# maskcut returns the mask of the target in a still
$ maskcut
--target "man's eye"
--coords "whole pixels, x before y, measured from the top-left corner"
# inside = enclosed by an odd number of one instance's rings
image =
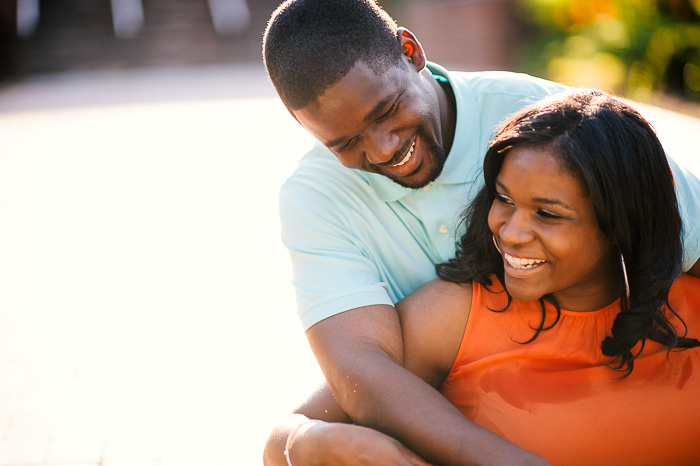
[[[395,102],[385,113],[378,118],[378,121],[382,121],[386,119],[392,115],[396,110],[398,107],[398,102]]]
[[[354,145],[355,139],[356,138],[352,138],[343,145],[342,146],[335,149],[336,152],[341,152],[349,149]]]

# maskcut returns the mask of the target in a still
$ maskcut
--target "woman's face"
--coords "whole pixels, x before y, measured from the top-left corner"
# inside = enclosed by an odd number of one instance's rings
[[[572,311],[591,311],[604,307],[616,299],[619,288],[619,257],[615,257],[613,243],[600,230],[592,203],[580,181],[564,166],[549,148],[516,148],[508,151],[496,181],[496,196],[489,214],[488,222],[502,252],[505,274],[505,285],[511,295],[518,300],[533,301],[545,295],[552,294],[562,308]]]

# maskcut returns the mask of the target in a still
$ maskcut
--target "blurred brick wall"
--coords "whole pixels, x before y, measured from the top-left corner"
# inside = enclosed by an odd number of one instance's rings
[[[404,0],[393,3],[400,7],[394,14],[395,19],[415,33],[425,49],[429,60],[437,62],[448,68],[464,70],[515,70],[517,66],[516,60],[518,48],[528,33],[527,28],[518,16],[516,6],[517,0]]]
[[[248,0],[251,17],[248,26],[242,33],[235,35],[222,35],[215,32],[207,0],[142,0],[144,12],[144,24],[139,34],[130,39],[120,39],[115,36],[112,23],[112,14],[109,0],[42,0],[40,4],[40,20],[35,33],[27,39],[19,39],[18,63],[13,66],[21,71],[21,75],[77,70],[133,68],[147,66],[167,66],[260,61],[260,45],[263,31],[270,14],[278,4],[279,0]]]
[[[19,65],[21,61],[19,46],[19,40],[16,33],[16,18],[17,12],[15,0],[0,0],[0,78],[10,75],[15,75],[21,72]]]
[[[0,76],[22,77],[28,75],[75,70],[118,69],[151,66],[173,66],[222,63],[259,62],[262,32],[271,13],[281,0],[248,0],[251,17],[247,28],[238,35],[222,35],[215,32],[207,0],[141,0],[144,8],[144,24],[139,34],[129,39],[119,39],[114,35],[110,0],[40,0],[40,21],[33,35],[26,39],[17,39],[12,33],[11,14],[15,0],[0,0],[2,43],[0,50]],[[453,69],[513,69],[513,56],[524,30],[514,11],[515,0],[380,0],[380,4],[402,24],[415,32],[427,51],[428,58]]]

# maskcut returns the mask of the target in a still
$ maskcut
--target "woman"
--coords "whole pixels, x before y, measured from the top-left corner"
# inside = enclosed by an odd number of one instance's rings
[[[540,456],[553,465],[700,464],[700,374],[700,295],[700,279],[681,274],[681,225],[672,177],[663,149],[648,123],[633,109],[600,91],[578,90],[543,101],[515,115],[497,134],[484,159],[484,186],[466,212],[467,230],[453,259],[436,267],[439,278],[398,303],[404,338],[404,365],[444,394],[466,417],[508,440]],[[266,454],[290,431],[288,454],[295,464],[352,464],[356,452],[401,457],[405,464],[426,464],[380,433],[354,425],[306,423],[293,427],[281,425],[268,444]],[[347,421],[337,408],[321,413],[332,404],[326,389],[300,412],[310,417],[331,421]],[[346,444],[332,443],[347,437]]]

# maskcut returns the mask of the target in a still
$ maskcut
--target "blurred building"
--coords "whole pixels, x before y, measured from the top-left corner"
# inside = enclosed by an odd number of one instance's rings
[[[170,66],[259,61],[261,33],[271,12],[279,2],[274,0],[9,0],[0,0],[2,21],[2,63],[4,75],[18,76],[74,70],[117,69],[150,66]]]
[[[407,27],[415,33],[426,50],[429,60],[437,62],[450,69],[471,71],[482,70],[505,70],[520,71],[518,57],[519,53],[526,45],[531,30],[522,19],[518,5],[520,0],[401,0],[403,1],[383,2],[400,24]]]
[[[0,75],[5,78],[76,70],[119,69],[152,66],[176,66],[260,61],[261,34],[271,13],[281,0],[0,0]],[[399,22],[415,32],[427,50],[429,59],[453,68],[468,69],[507,69],[524,30],[512,8],[517,0],[379,0],[380,5],[386,8]]]

